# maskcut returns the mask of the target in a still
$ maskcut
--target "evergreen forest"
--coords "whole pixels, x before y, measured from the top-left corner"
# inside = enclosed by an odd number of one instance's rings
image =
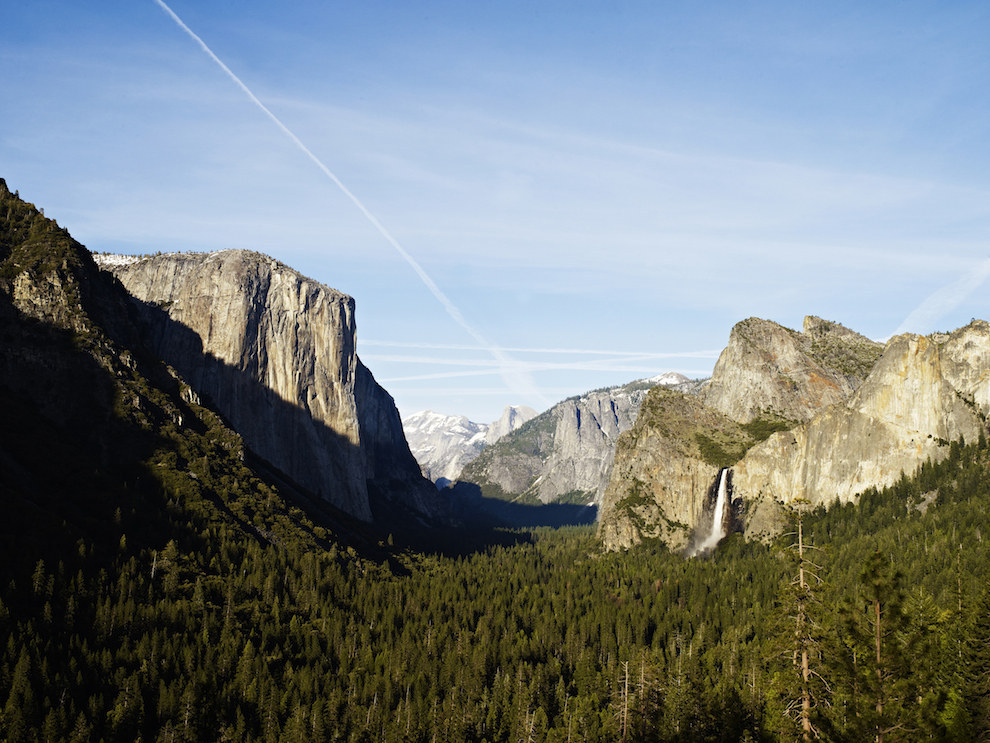
[[[118,508],[100,532],[63,545],[65,524],[48,524],[55,531],[47,549],[30,549],[14,534],[5,534],[3,602],[0,606],[2,733],[7,741],[325,741],[776,741],[792,740],[975,741],[990,736],[990,593],[986,585],[990,507],[987,446],[953,443],[949,458],[854,504],[794,515],[797,532],[766,546],[731,536],[708,558],[686,559],[657,547],[603,555],[587,526],[512,534],[506,542],[461,555],[393,550],[375,560],[318,540],[321,530],[296,508],[281,506],[273,493],[253,507],[273,528],[268,537],[237,526],[224,493],[160,483],[162,504],[139,499],[131,508]],[[169,527],[156,543],[147,530],[154,518]]]

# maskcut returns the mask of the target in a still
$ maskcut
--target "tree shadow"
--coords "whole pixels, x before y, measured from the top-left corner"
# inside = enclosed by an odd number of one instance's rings
[[[463,523],[516,528],[561,527],[565,526],[593,524],[597,517],[597,506],[555,503],[545,504],[527,504],[486,497],[482,493],[480,486],[474,483],[459,481],[447,488],[451,494],[453,512]]]

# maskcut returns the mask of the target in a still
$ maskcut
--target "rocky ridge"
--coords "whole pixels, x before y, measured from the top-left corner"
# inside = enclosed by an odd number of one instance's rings
[[[485,447],[494,443],[536,415],[536,411],[526,406],[506,406],[500,419],[490,424],[476,423],[463,416],[451,416],[429,411],[421,411],[410,415],[403,419],[403,427],[410,449],[417,460],[424,476],[434,482],[441,483],[455,480],[466,465],[478,456]]]
[[[779,433],[749,451],[734,469],[735,494],[752,505],[748,529],[753,535],[774,531],[778,506],[801,500],[813,505],[852,501],[867,488],[891,485],[903,472],[911,473],[927,459],[938,461],[947,455],[949,443],[961,438],[974,441],[985,428],[984,413],[952,380],[987,379],[990,336],[986,323],[980,322],[952,333],[942,344],[931,338],[908,334],[891,338],[879,363],[855,394],[843,403],[827,409],[813,419],[791,431]],[[967,354],[962,351],[981,347],[980,353]]]
[[[434,490],[423,480],[407,446],[395,404],[360,361],[355,353],[355,308],[353,298],[305,277],[266,255],[234,250],[205,254],[167,254],[128,260],[99,255],[96,260],[122,282],[134,299],[153,350],[187,380],[196,393],[226,417],[252,450],[312,493],[362,520],[372,520],[372,496],[395,497],[426,515],[439,508]]]
[[[735,420],[746,423],[762,417],[768,417],[801,422],[808,420],[823,408],[847,399],[864,379],[882,352],[883,346],[838,324],[815,317],[806,317],[803,332],[794,331],[769,320],[750,318],[739,323],[732,329],[728,344],[719,357],[709,383],[700,395],[703,403]]]
[[[741,525],[751,537],[773,533],[780,525],[783,506],[800,498],[814,504],[853,500],[864,488],[885,486],[931,457],[935,461],[945,456],[949,441],[980,435],[988,408],[988,379],[990,375],[990,326],[980,320],[949,335],[928,338],[906,335],[891,339],[884,347],[834,323],[808,317],[801,334],[765,320],[749,319],[735,326],[710,383],[687,413],[671,413],[672,402],[645,404],[634,431],[620,439],[613,476],[607,489],[599,532],[607,549],[621,549],[655,537],[675,548],[684,547],[702,518],[698,503],[721,466],[733,465],[734,510]],[[714,409],[739,426],[717,425],[706,416]],[[672,428],[669,421],[687,418],[693,423]],[[703,482],[699,487],[699,460],[705,464]]]
[[[653,383],[647,380],[641,380],[622,386],[594,391],[562,401],[487,448],[461,472],[461,479],[479,486],[484,496],[533,503],[566,502],[599,506],[610,474],[616,443],[621,433],[632,427],[642,402]],[[677,378],[668,380],[683,390],[697,390],[698,383]]]

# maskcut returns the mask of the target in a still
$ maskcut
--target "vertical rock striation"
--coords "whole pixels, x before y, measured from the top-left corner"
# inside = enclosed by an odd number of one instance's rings
[[[589,493],[591,502],[599,505],[612,468],[616,443],[621,433],[632,427],[645,390],[623,393],[609,391],[589,393],[577,399],[563,402],[559,407],[553,447],[534,486],[537,490],[540,501],[547,503],[571,493]]]
[[[618,387],[594,391],[562,401],[488,447],[462,471],[461,479],[478,485],[487,496],[512,500],[521,499],[545,504],[560,500],[599,507],[611,472],[615,448],[621,433],[631,428],[644,398],[652,384],[648,379]]]

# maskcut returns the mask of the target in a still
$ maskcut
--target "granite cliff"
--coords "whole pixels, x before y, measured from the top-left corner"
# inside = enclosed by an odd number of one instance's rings
[[[303,536],[310,547],[331,538],[340,544],[367,547],[376,537],[352,518],[323,503],[315,503],[259,465],[240,437],[216,412],[202,405],[187,383],[148,349],[136,307],[119,281],[98,267],[89,251],[33,205],[21,200],[0,178],[0,404],[6,416],[0,430],[0,498],[3,508],[4,567],[13,576],[18,563],[31,566],[56,552],[99,568],[101,582],[109,569],[149,558],[168,543],[198,554],[206,539],[227,540],[235,532],[266,543]],[[318,529],[302,512],[300,504],[320,520]]]
[[[686,546],[696,525],[704,521],[703,508],[706,494],[719,467],[710,450],[750,441],[749,435],[742,425],[704,404],[696,397],[658,387],[651,390],[642,405],[634,426],[620,437],[610,479],[605,490],[599,524],[599,535],[608,550],[625,549],[647,540],[660,540],[675,549]]]
[[[911,473],[927,459],[938,461],[948,454],[948,443],[961,438],[974,441],[984,429],[985,411],[972,400],[977,396],[986,397],[990,335],[986,323],[978,321],[942,339],[903,334],[891,339],[875,368],[853,396],[792,430],[775,434],[753,449],[734,467],[735,495],[750,504],[747,531],[755,535],[775,530],[777,506],[802,499],[813,505],[852,501],[865,489],[890,485],[904,472]]]
[[[736,525],[754,537],[778,530],[783,506],[800,498],[814,504],[853,500],[865,488],[885,486],[927,460],[944,458],[949,441],[979,436],[990,404],[990,326],[979,320],[954,333],[927,338],[905,335],[891,339],[884,347],[837,324],[807,317],[802,334],[764,320],[750,319],[737,324],[708,384],[696,401],[648,400],[632,432],[620,438],[612,479],[605,493],[599,529],[606,549],[621,549],[650,538],[660,538],[673,548],[684,547],[703,518],[699,503],[721,466],[732,466],[733,502]],[[716,422],[711,413],[725,416]]]
[[[808,420],[820,410],[848,398],[864,379],[882,352],[883,346],[838,324],[815,317],[806,317],[802,333],[792,330],[771,321],[751,317],[739,323],[731,330],[728,344],[718,359],[709,383],[701,394],[701,401],[742,424],[764,417],[801,422]]]
[[[98,263],[115,274],[135,300],[150,347],[188,382],[196,393],[224,416],[252,450],[305,489],[362,520],[372,520],[375,497],[389,498],[425,515],[440,509],[435,490],[423,479],[405,441],[397,411],[392,400],[358,359],[355,350],[355,306],[352,298],[308,278],[269,257],[245,251],[224,251],[210,254],[167,254],[133,259],[117,256],[97,256]]]
[[[623,386],[593,391],[561,402],[527,422],[486,449],[461,472],[461,479],[478,485],[485,496],[532,503],[564,502],[599,506],[611,471],[616,442],[621,433],[631,428],[647,392],[655,384],[649,380],[640,380]],[[667,383],[688,390],[697,390],[697,384],[680,377],[668,377]]]

